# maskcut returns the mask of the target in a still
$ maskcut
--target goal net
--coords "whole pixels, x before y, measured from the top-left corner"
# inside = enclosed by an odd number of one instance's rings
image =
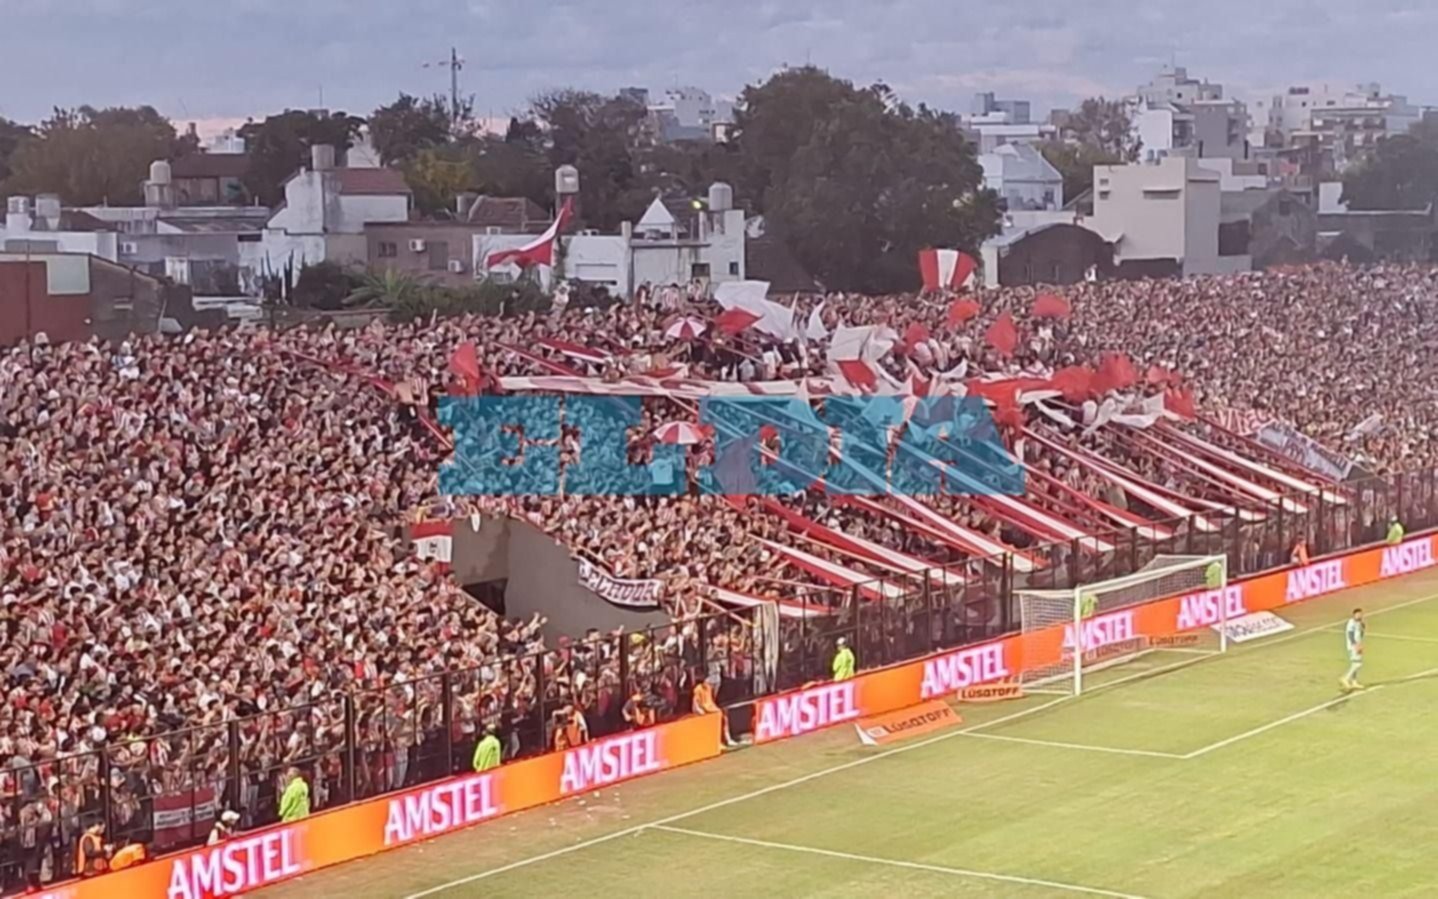
[[[1211,625],[1178,633],[1172,616],[1157,624],[1136,613],[1136,606],[1161,598],[1223,590],[1228,585],[1226,556],[1156,556],[1148,565],[1128,576],[1061,590],[1017,590],[1024,634],[1063,628],[1063,649],[1060,661],[1025,672],[1020,678],[1030,692],[1082,693],[1086,673],[1129,662],[1158,650],[1206,654],[1227,651],[1227,602],[1215,595]]]

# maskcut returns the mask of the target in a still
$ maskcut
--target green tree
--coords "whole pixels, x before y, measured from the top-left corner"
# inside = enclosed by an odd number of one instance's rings
[[[1398,135],[1382,140],[1362,162],[1345,172],[1342,200],[1353,210],[1421,210],[1438,199],[1438,147],[1409,135]]]
[[[305,266],[301,270],[290,295],[291,305],[331,311],[347,308],[348,301],[359,285],[359,278],[336,263],[322,262]]]
[[[1051,140],[1038,146],[1045,159],[1057,169],[1063,178],[1064,197],[1066,201],[1072,201],[1093,186],[1093,166],[1119,164],[1123,161],[1118,156],[1086,143]]]
[[[1069,114],[1065,126],[1066,136],[1080,144],[1086,145],[1104,156],[1127,162],[1138,161],[1141,145],[1126,107],[1122,101],[1099,97],[1084,100],[1076,111]]]
[[[426,215],[434,215],[451,208],[456,194],[468,190],[474,178],[472,162],[461,149],[449,147],[423,149],[411,160],[400,167],[413,193],[416,208]]]
[[[547,208],[551,204],[553,197],[553,177],[544,148],[524,140],[511,141],[490,136],[485,136],[466,142],[464,148],[472,170],[471,187],[491,196],[526,197]]]
[[[395,102],[378,108],[370,115],[369,126],[371,139],[383,165],[409,162],[417,157],[422,151],[444,145],[452,139],[452,120],[447,100],[438,96],[421,99],[401,92]]]
[[[239,136],[245,139],[251,159],[245,185],[251,196],[267,206],[276,206],[283,198],[283,184],[290,176],[308,163],[310,147],[317,145],[334,145],[337,155],[349,149],[364,123],[363,119],[340,112],[325,114],[296,110],[290,110],[267,118],[262,122],[249,122],[239,130]]]
[[[778,235],[782,235],[799,261],[824,283],[840,289],[885,292],[909,289],[918,285],[916,252],[926,246],[960,247],[972,251],[998,228],[997,197],[980,187],[982,175],[971,144],[965,142],[954,115],[901,103],[884,84],[861,89],[811,67],[779,73],[764,84],[745,90],[737,137],[745,187]]]
[[[607,231],[617,230],[621,222],[637,220],[653,197],[653,189],[641,177],[636,150],[647,111],[639,104],[621,97],[605,97],[594,93],[564,89],[542,94],[532,101],[533,119],[542,131],[549,171],[563,164],[574,164],[580,171],[582,217],[587,225]]]
[[[369,271],[352,280],[355,285],[343,302],[347,308],[387,308],[392,309],[421,303],[434,288],[427,280],[412,274],[393,270]]]
[[[34,137],[34,131],[28,126],[0,117],[0,186],[11,175],[10,160],[19,145],[24,141]]]
[[[142,186],[152,161],[174,159],[192,146],[178,136],[172,124],[151,107],[98,109],[84,106],[72,110],[58,109],[35,129],[33,138],[11,132],[17,143],[8,158],[9,175],[4,186],[6,193],[57,193],[67,204],[80,205],[134,205],[143,202]]]

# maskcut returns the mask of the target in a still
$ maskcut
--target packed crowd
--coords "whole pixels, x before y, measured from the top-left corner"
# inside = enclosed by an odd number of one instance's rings
[[[95,810],[104,749],[119,820],[142,817],[142,804],[180,776],[222,784],[233,763],[223,721],[242,719],[243,809],[265,806],[285,765],[314,761],[318,804],[336,789],[344,694],[362,692],[357,727],[379,746],[359,775],[368,793],[416,781],[437,740],[473,740],[487,722],[521,718],[543,698],[549,708],[575,701],[598,716],[614,715],[620,654],[672,708],[717,645],[731,672],[751,666],[752,636],[741,627],[710,634],[708,647],[683,617],[660,645],[607,638],[545,646],[543,620],[503,621],[433,567],[406,554],[400,527],[416,513],[524,516],[618,577],[664,578],[675,607],[692,613],[711,584],[756,595],[792,595],[809,581],[757,541],[786,539],[782,519],[714,497],[440,497],[436,474],[447,450],[423,424],[451,383],[450,359],[459,343],[474,340],[486,376],[573,373],[609,379],[681,368],[691,379],[756,381],[828,375],[827,359],[819,342],[766,340],[753,332],[688,339],[665,336],[677,312],[708,318],[716,310],[655,291],[653,302],[507,319],[463,318],[351,330],[232,331],[134,339],[121,345],[28,343],[0,352],[0,801],[0,827],[11,839],[33,839],[37,818],[76,823]],[[1352,269],[1328,265],[1293,271],[1159,282],[1107,282],[1070,287],[1071,319],[1032,321],[1033,289],[979,292],[980,316],[950,327],[948,297],[798,297],[793,305],[801,323],[819,305],[824,326],[882,324],[901,335],[922,324],[925,338],[879,362],[895,380],[954,371],[1025,373],[1091,361],[1111,349],[1177,372],[1198,390],[1203,410],[1243,409],[1277,417],[1380,472],[1432,465],[1434,316],[1438,271],[1412,267]],[[809,517],[940,566],[963,560],[948,546],[813,495],[790,503]],[[954,496],[923,500],[962,525],[1020,547],[1033,539]],[[622,434],[632,461],[646,460],[657,423],[693,416],[692,406],[650,399],[643,419]],[[1031,445],[1024,460],[1083,492],[1108,489]],[[986,344],[983,331],[1001,311],[1014,314],[1022,337],[1011,356]],[[470,671],[456,689],[453,735],[440,733],[439,671]],[[888,572],[806,541],[804,550],[879,578]],[[603,360],[578,359],[545,343],[603,351]],[[567,460],[581,451],[574,423],[560,438]],[[701,444],[688,463],[689,478],[713,445]],[[363,381],[389,387],[397,405]],[[541,721],[533,745],[549,743]]]

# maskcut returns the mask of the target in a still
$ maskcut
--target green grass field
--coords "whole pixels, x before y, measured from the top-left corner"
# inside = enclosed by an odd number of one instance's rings
[[[1051,695],[962,709],[964,723],[948,731],[881,748],[861,747],[851,726],[756,749],[513,817],[266,890],[273,897],[654,896],[1292,897],[1436,896],[1438,888],[1438,581],[1435,573],[1341,594],[1283,611],[1299,630],[1232,648],[1229,654],[1055,702]],[[1364,692],[1344,698],[1337,687],[1346,663],[1340,627],[1355,604],[1370,613]],[[1130,678],[1140,661],[1094,678]]]

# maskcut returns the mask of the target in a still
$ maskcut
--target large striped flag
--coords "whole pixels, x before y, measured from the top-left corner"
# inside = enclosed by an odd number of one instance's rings
[[[566,199],[555,220],[543,234],[518,248],[494,251],[486,257],[485,266],[488,269],[511,263],[525,269],[536,266],[552,266],[554,257],[553,250],[558,234],[568,223],[572,216],[572,199]]]
[[[950,249],[930,249],[919,250],[918,262],[925,290],[961,289],[971,286],[976,268],[976,262],[972,257],[961,251]]]

